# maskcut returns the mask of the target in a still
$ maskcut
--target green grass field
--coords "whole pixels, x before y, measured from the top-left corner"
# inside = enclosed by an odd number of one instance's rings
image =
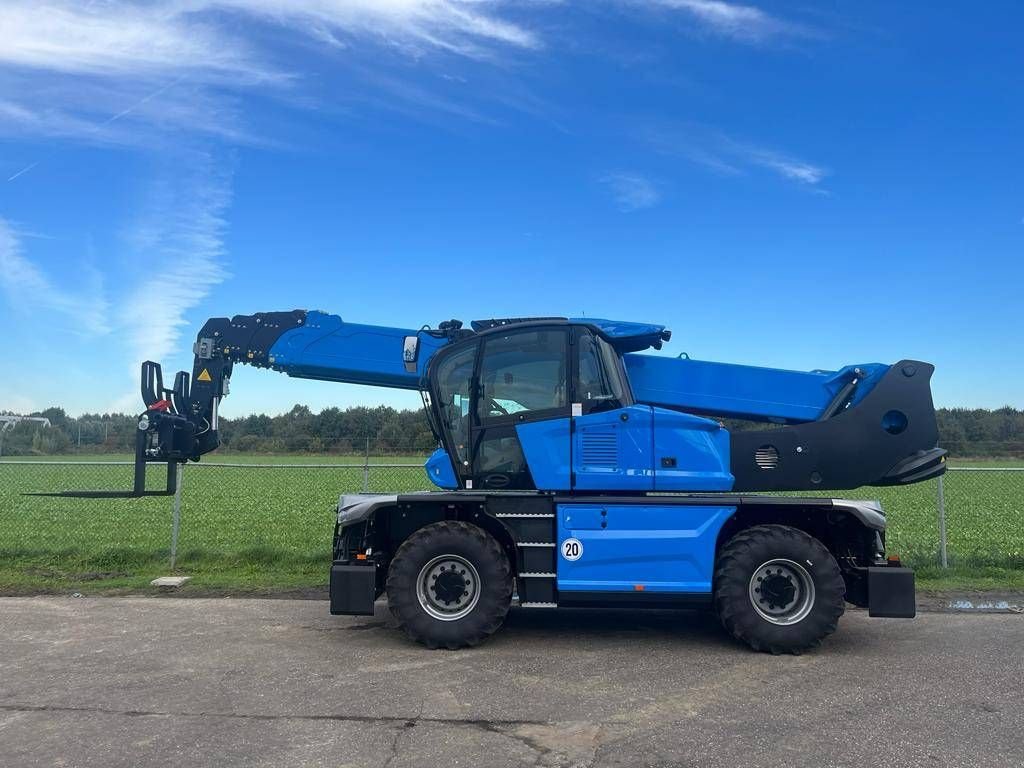
[[[335,505],[339,494],[362,491],[364,472],[359,457],[235,456],[224,454],[214,462],[185,468],[178,571],[194,576],[188,588],[256,591],[307,587],[325,584]],[[0,592],[145,590],[151,578],[166,573],[170,546],[171,501],[168,497],[136,500],[79,500],[23,496],[23,492],[72,489],[128,488],[131,466],[82,464],[86,461],[128,461],[129,457],[78,457],[75,464],[0,463]],[[944,478],[951,570],[939,570],[935,481],[902,488],[873,488],[833,495],[881,500],[889,516],[889,548],[917,569],[923,587],[1024,588],[1024,472],[953,471]],[[409,467],[370,467],[369,490],[376,492],[427,490],[431,487],[421,467],[423,456],[372,458],[371,464],[415,464]],[[284,465],[271,468],[214,466],[218,463]],[[156,466],[150,479],[155,488],[161,480]],[[341,465],[320,468],[308,464]]]

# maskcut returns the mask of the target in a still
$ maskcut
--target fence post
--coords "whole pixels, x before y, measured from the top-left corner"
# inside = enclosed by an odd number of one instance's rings
[[[946,515],[945,507],[943,475],[938,476],[937,494],[938,516],[940,539],[940,564],[943,569],[948,569],[947,544]]]
[[[363,467],[363,482],[362,491],[364,494],[369,492],[369,459],[370,439],[368,435],[365,440],[364,464]]]
[[[180,526],[181,499],[182,489],[182,464],[176,463],[176,490],[173,498],[172,519],[171,545],[170,556],[170,568],[173,573],[176,565],[176,557]]]

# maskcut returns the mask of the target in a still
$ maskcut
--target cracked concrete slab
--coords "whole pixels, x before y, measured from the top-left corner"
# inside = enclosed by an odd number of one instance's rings
[[[1017,766],[1023,765],[1024,616],[926,614],[911,622],[869,620],[862,612],[850,612],[823,649],[797,658],[754,654],[728,640],[708,616],[691,612],[513,611],[504,630],[482,647],[459,652],[427,651],[395,631],[382,605],[374,617],[330,617],[322,601],[148,598],[1,598],[0,603],[0,766],[275,766],[549,766],[819,766],[855,764]]]

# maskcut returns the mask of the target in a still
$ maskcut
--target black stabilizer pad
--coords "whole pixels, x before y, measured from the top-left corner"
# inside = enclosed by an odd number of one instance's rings
[[[883,567],[868,567],[868,608],[869,616],[883,618],[914,618],[916,614],[916,602],[914,573],[911,569],[903,567],[883,566]]]
[[[374,615],[374,609],[376,578],[376,569],[375,565],[348,565],[340,563],[333,563],[331,568],[329,592],[330,596],[330,614],[335,615]]]

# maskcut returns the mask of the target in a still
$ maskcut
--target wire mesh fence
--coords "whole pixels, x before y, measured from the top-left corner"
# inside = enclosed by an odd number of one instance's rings
[[[936,504],[940,530],[940,543],[945,542],[948,565],[992,566],[1024,569],[1024,468],[965,467],[953,469],[931,484],[936,486]],[[942,561],[941,547],[937,557]],[[944,526],[945,536],[941,535]]]
[[[180,567],[322,573],[329,556],[334,513],[338,497],[347,493],[398,493],[433,489],[421,462],[363,459],[358,462],[318,463],[294,458],[286,464],[279,459],[194,464],[184,469],[177,554]],[[0,586],[75,577],[79,580],[116,578],[167,567],[171,557],[172,501],[169,497],[90,500],[23,495],[41,491],[128,488],[131,462],[1,460],[0,465]],[[989,566],[1024,570],[1024,468],[952,468],[943,478],[901,488],[868,488],[833,495],[880,500],[889,517],[888,546],[912,566]],[[155,489],[162,481],[162,467],[154,466],[151,481]]]

